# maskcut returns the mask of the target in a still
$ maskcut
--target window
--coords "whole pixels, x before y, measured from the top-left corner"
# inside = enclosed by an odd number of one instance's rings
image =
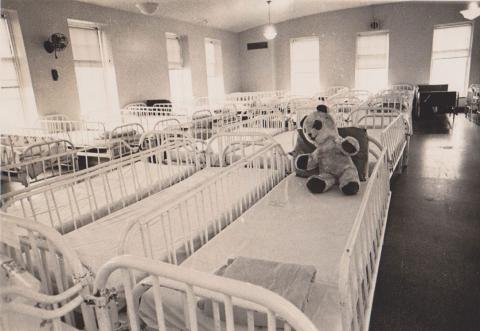
[[[389,32],[369,32],[367,33],[361,33],[357,36],[356,55],[356,67],[355,82],[356,88],[375,92],[388,86],[388,70],[389,48]]]
[[[192,101],[193,97],[191,75],[189,68],[186,67],[183,45],[187,41],[180,39],[176,34],[168,33],[166,35],[168,64],[169,72],[170,88],[171,100],[176,103],[187,104]]]
[[[205,39],[206,64],[207,74],[208,95],[210,99],[214,100],[223,99],[225,93],[224,89],[223,66],[221,45],[220,41],[216,40],[209,39]]]
[[[33,94],[31,87],[30,76],[25,56],[19,56],[19,52],[25,54],[20,28],[17,19],[16,13],[5,12],[1,14],[0,21],[0,92],[0,129],[11,129],[33,124],[36,119],[36,109]]]
[[[292,39],[290,42],[291,75],[291,90],[293,94],[300,95],[312,95],[319,92],[320,88],[319,59],[319,38],[304,38]]]
[[[114,107],[112,101],[111,88],[106,66],[105,48],[102,41],[102,31],[91,23],[78,22],[69,20],[69,30],[72,47],[76,78],[80,104],[81,115],[82,119],[94,121],[112,121],[111,117]]]
[[[434,28],[430,77],[430,84],[448,84],[451,91],[458,91],[461,96],[465,96],[469,78],[470,61],[471,53],[471,47],[472,25],[469,23],[464,23],[460,24],[437,26]]]

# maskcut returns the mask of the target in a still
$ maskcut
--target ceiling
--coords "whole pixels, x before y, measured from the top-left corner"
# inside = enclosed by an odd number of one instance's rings
[[[155,1],[160,3],[159,9],[155,15],[161,17],[166,17],[196,24],[201,24],[234,32],[239,32],[268,23],[268,14],[266,0],[77,0],[84,2],[101,6],[139,13],[134,4],[141,2]],[[276,23],[295,18],[324,12],[390,2],[394,0],[383,1],[377,0],[370,1],[358,0],[272,0],[271,7],[272,22]]]

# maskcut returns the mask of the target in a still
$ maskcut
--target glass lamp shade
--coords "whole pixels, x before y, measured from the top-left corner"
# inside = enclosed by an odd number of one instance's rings
[[[144,3],[140,3],[136,4],[136,6],[140,11],[142,14],[147,15],[154,15],[157,10],[158,10],[159,4],[158,2],[142,2]]]
[[[460,12],[464,17],[465,19],[472,20],[480,16],[480,9],[478,3],[474,2],[471,2],[468,7],[468,9],[460,11]]]
[[[265,27],[263,35],[268,40],[272,40],[277,36],[277,32],[275,26],[272,24],[270,24]]]

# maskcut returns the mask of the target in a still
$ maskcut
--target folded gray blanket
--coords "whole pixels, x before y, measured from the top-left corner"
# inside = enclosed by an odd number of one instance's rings
[[[249,283],[263,287],[278,294],[289,301],[302,311],[305,307],[312,283],[315,277],[316,271],[315,267],[311,266],[270,261],[244,257],[238,257],[228,261],[227,265],[220,268],[216,273],[217,275]],[[245,325],[247,320],[246,310],[236,307],[234,309],[234,319],[236,324],[241,324]],[[199,302],[200,307],[208,317],[213,317],[213,311],[211,301],[207,300]],[[255,313],[255,326],[267,327],[267,318],[266,314],[259,314]],[[221,305],[221,319],[224,320],[224,310]]]

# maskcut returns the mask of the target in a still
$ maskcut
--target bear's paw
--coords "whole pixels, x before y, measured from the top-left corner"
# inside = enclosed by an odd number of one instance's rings
[[[315,193],[323,193],[326,187],[326,182],[323,180],[317,177],[312,177],[307,181],[306,185],[310,192]]]
[[[352,195],[356,194],[359,190],[359,186],[358,182],[353,181],[348,183],[341,188],[342,192],[346,195]]]

